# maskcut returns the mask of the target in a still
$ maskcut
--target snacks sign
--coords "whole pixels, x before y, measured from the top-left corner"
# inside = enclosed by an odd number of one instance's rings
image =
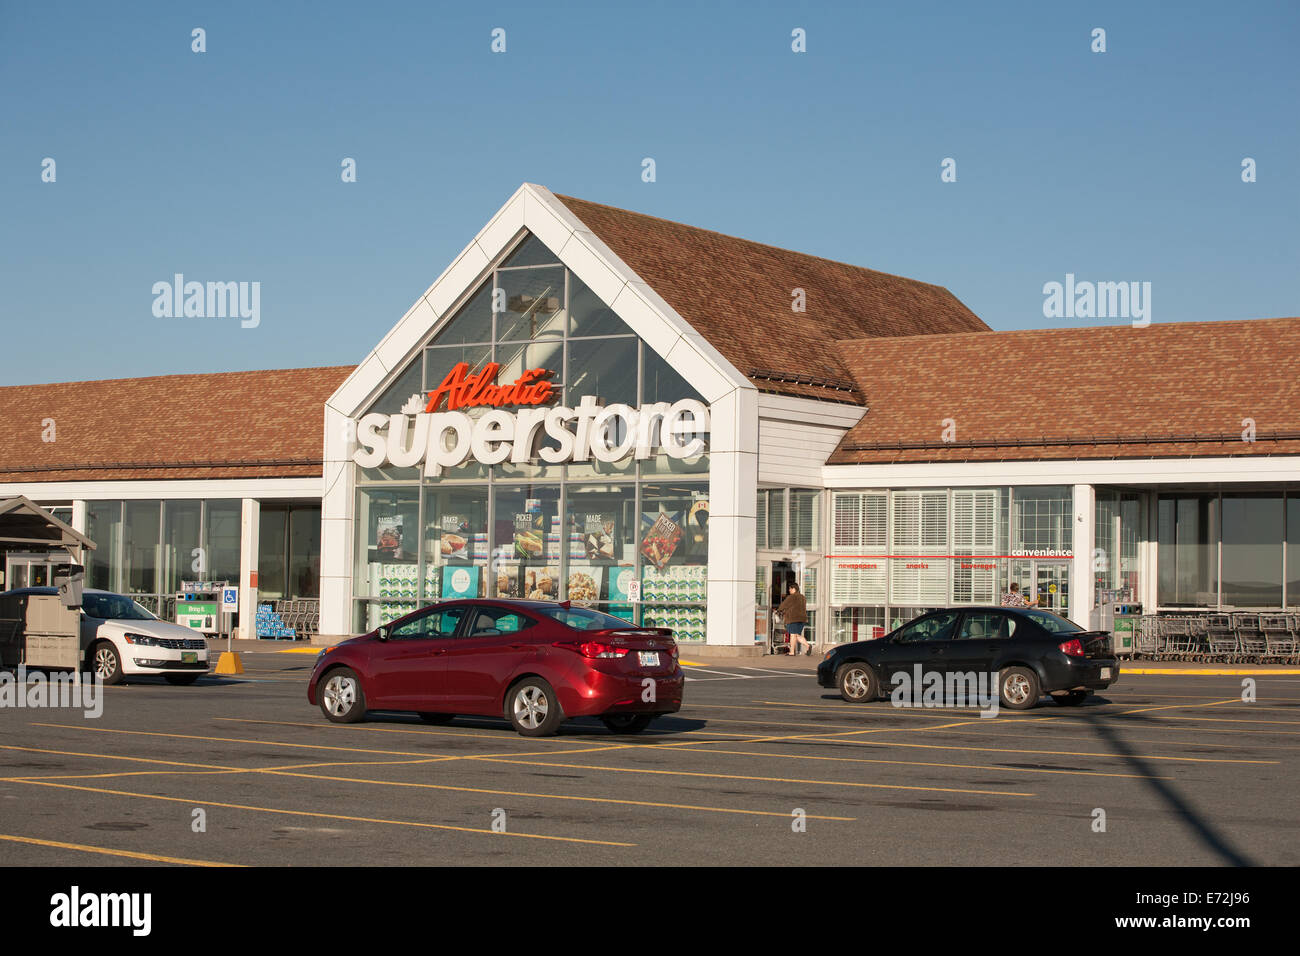
[[[433,478],[472,459],[484,465],[541,461],[552,464],[596,461],[614,463],[632,456],[642,461],[662,452],[672,459],[694,458],[706,451],[710,409],[701,401],[689,399],[648,404],[635,408],[625,404],[599,405],[595,396],[583,396],[576,407],[539,407],[555,396],[544,369],[527,370],[515,383],[501,387],[491,383],[500,367],[491,362],[477,375],[467,375],[468,365],[461,362],[426,399],[419,397],[398,414],[369,413],[357,422],[358,447],[352,461],[364,468],[422,466],[424,475]],[[475,418],[457,408],[489,407]],[[437,411],[445,398],[448,411]]]

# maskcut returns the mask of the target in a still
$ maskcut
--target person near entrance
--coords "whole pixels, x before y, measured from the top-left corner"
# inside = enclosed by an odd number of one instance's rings
[[[1020,594],[1018,583],[1013,582],[1009,585],[1009,589],[1003,596],[1001,605],[1005,607],[1036,607],[1039,603],[1039,599],[1037,595],[1032,602],[1028,601]]]
[[[785,626],[792,656],[800,652],[800,644],[807,645],[807,655],[812,654],[812,643],[804,639],[802,635],[808,620],[805,599],[796,583],[791,581],[788,586],[788,593],[777,609]]]

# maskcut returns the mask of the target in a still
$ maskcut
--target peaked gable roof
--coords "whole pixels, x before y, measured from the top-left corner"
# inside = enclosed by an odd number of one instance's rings
[[[989,331],[989,327],[945,288],[563,195],[556,197],[760,390],[821,399],[861,402],[853,376],[836,353],[834,340]],[[791,301],[796,287],[806,291],[806,312],[794,312]]]

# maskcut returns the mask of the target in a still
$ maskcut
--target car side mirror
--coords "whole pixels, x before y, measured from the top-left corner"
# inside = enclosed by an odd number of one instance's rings
[[[381,625],[377,630],[377,638],[381,641],[386,641],[389,639],[391,632],[391,625]]]

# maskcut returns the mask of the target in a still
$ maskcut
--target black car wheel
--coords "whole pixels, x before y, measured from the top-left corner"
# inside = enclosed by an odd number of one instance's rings
[[[327,718],[334,722],[348,723],[360,721],[366,714],[365,696],[356,673],[349,668],[340,667],[326,674],[319,690],[320,708]]]
[[[527,678],[514,685],[508,692],[506,698],[506,715],[518,733],[524,736],[537,737],[554,735],[564,718],[558,699],[552,686],[542,678]]]
[[[606,727],[615,734],[636,734],[646,729],[654,719],[654,715],[636,714],[618,714],[604,716],[600,718]]]
[[[849,702],[858,703],[873,700],[878,696],[878,682],[875,674],[870,666],[862,662],[851,662],[840,667],[836,674],[836,682],[842,699]]]
[[[447,724],[457,715],[445,713],[424,712],[420,712],[419,717],[426,723],[437,725]]]
[[[1017,666],[1008,668],[1002,672],[1000,680],[1000,692],[1002,705],[1013,710],[1026,710],[1036,706],[1041,693],[1041,685],[1037,674],[1030,668]]]
[[[1084,690],[1073,690],[1062,694],[1054,695],[1054,699],[1059,706],[1077,706],[1083,704],[1091,692]]]
[[[93,647],[91,658],[91,665],[96,676],[106,685],[120,684],[124,679],[120,659],[114,644],[108,641],[101,641]]]

